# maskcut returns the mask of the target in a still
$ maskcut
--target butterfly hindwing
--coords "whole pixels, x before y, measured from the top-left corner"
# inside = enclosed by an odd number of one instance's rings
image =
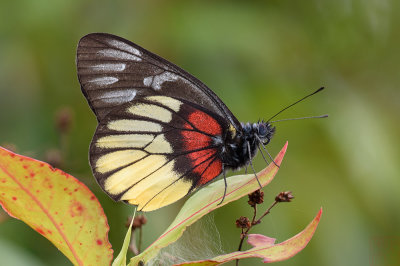
[[[136,98],[154,95],[161,95],[183,99],[191,102],[195,102],[226,119],[237,129],[241,127],[239,122],[225,105],[207,86],[184,70],[139,46],[118,36],[102,33],[93,33],[82,38],[78,44],[77,57],[78,78],[80,82],[82,90],[99,121],[105,118],[113,108],[135,100]]]
[[[226,121],[218,115],[211,112],[196,104],[180,99],[164,96],[146,96],[125,104],[111,111],[98,125],[90,150],[90,159],[94,175],[103,189],[115,200],[123,200],[139,206],[139,210],[150,211],[174,202],[200,186],[216,178],[222,172],[222,163],[218,155],[219,150],[225,131],[228,126]]]

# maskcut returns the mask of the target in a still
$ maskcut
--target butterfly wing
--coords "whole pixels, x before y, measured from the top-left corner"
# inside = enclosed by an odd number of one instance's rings
[[[207,183],[219,175],[222,170],[222,163],[218,155],[227,124],[224,119],[195,104],[182,100],[165,96],[147,96],[126,104],[111,111],[99,124],[90,148],[90,160],[94,175],[102,188],[115,200],[123,200],[138,206],[139,210],[146,211],[155,210],[178,200],[200,186]]]
[[[230,121],[234,128],[238,130],[242,126],[221,100],[205,85],[199,80],[177,66],[133,43],[120,37],[103,33],[93,33],[83,37],[79,42],[77,50],[77,59],[78,77],[82,90],[97,118],[100,122],[114,107],[132,101],[139,96],[162,95],[184,99],[190,102],[194,102],[219,115]]]
[[[173,64],[122,38],[108,34],[97,33],[87,35],[80,40],[77,52],[78,77],[84,94],[99,123],[90,148],[90,161],[94,175],[102,188],[115,200],[123,200],[139,206],[139,210],[148,211],[157,209],[176,201],[195,189],[217,177],[222,172],[222,163],[219,157],[219,150],[222,146],[223,139],[227,132],[232,135],[242,126],[224,104],[211,90],[197,79]]]

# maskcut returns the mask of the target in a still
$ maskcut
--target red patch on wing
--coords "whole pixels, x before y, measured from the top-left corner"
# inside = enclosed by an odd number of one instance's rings
[[[221,135],[222,133],[222,129],[220,125],[214,118],[207,114],[201,111],[197,110],[193,112],[188,116],[188,121],[194,125],[197,129],[211,135]]]
[[[214,156],[215,156],[216,151],[213,149],[210,149],[201,151],[198,152],[190,153],[189,156],[192,160],[192,165],[195,167],[193,171],[194,173],[198,173],[200,175],[204,172],[206,168],[209,163],[209,159]]]
[[[190,150],[194,150],[201,149],[205,148],[211,144],[211,138],[208,136],[198,132],[194,131],[189,131],[183,130],[182,133],[185,150],[189,151]]]
[[[216,159],[210,165],[206,164],[203,165],[208,166],[204,172],[201,176],[200,180],[198,181],[198,185],[203,185],[215,178],[221,173],[222,169],[222,164],[220,160]]]
[[[193,173],[199,174],[200,178],[197,185],[202,185],[207,183],[219,175],[222,170],[222,165],[221,161],[215,158],[218,150],[208,147],[213,145],[212,137],[208,136],[222,136],[222,127],[214,118],[206,113],[199,110],[195,110],[187,116],[187,121],[190,122],[195,128],[195,129],[188,123],[184,124],[183,127],[188,130],[182,130],[183,146],[185,151],[198,150],[187,154],[188,158],[192,161]]]
[[[212,156],[215,155],[215,150],[211,149],[206,149],[208,150],[203,150],[195,152],[190,153],[187,155],[191,158],[193,166],[196,166],[200,164],[208,159]],[[201,173],[200,171],[199,173]]]

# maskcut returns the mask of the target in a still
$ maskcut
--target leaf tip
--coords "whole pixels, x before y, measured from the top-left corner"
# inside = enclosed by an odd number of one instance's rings
[[[287,140],[285,144],[279,153],[276,157],[275,160],[276,164],[280,166],[284,156],[287,150],[288,142]]]
[[[320,209],[316,217],[315,218],[316,221],[319,222],[322,215],[323,209],[321,206]]]

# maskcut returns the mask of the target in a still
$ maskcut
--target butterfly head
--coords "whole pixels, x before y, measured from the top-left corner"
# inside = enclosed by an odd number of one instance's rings
[[[242,124],[243,130],[244,135],[247,140],[253,143],[256,142],[260,142],[265,145],[269,143],[275,132],[275,127],[274,127],[268,122],[266,122],[262,120],[252,124],[250,123]]]
[[[255,133],[257,135],[264,145],[266,145],[269,143],[275,132],[275,127],[270,124],[269,122],[259,121],[258,123],[254,123],[253,125]]]

